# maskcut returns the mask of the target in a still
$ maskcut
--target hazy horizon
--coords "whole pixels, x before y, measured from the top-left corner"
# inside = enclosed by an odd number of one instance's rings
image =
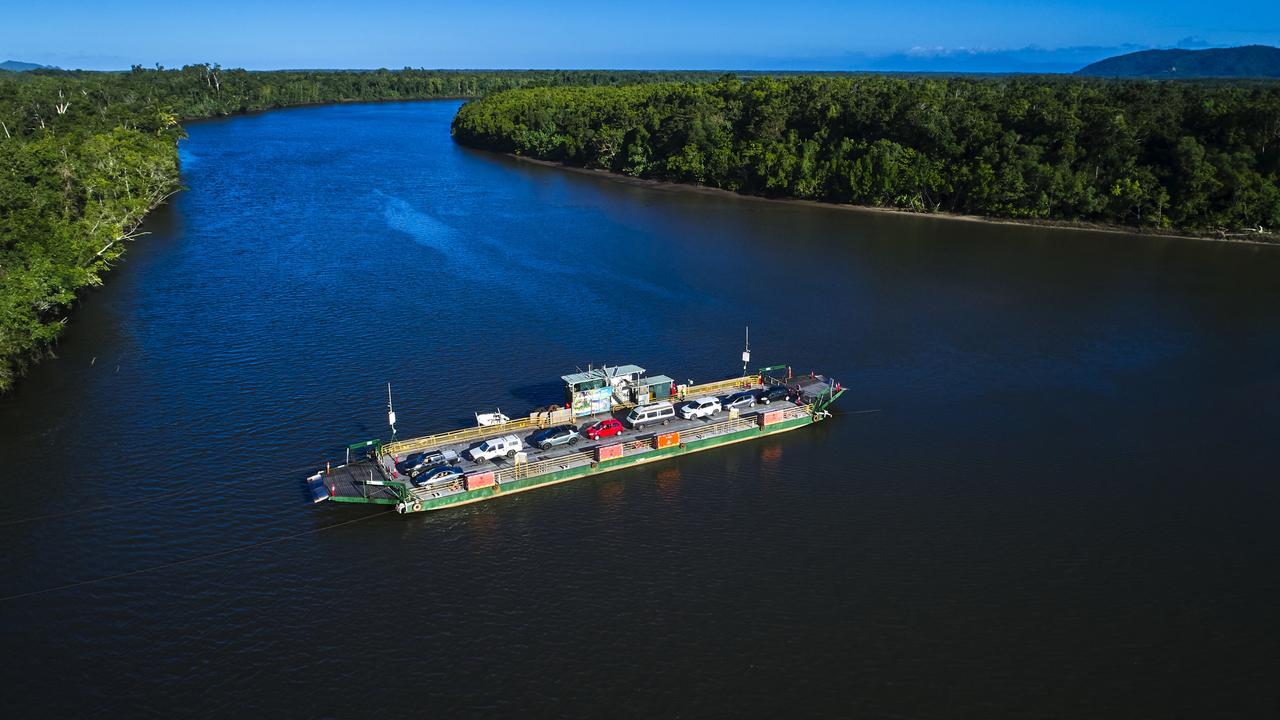
[[[784,7],[756,0],[694,4],[656,0],[639,12],[632,3],[570,1],[546,9],[508,0],[495,0],[469,8],[439,7],[396,0],[369,0],[357,9],[329,1],[264,4],[234,0],[194,11],[145,0],[103,12],[102,4],[73,0],[55,0],[13,8],[0,32],[0,57],[70,69],[123,70],[133,65],[174,67],[203,62],[250,69],[361,69],[415,67],[471,69],[548,69],[976,72],[1069,72],[1106,57],[1144,49],[1220,47],[1253,44],[1280,45],[1280,11],[1274,4],[1235,0],[1208,6],[1186,0],[1118,4],[1089,0],[1053,0],[1030,7],[1017,2],[927,1],[908,6],[887,2],[821,2],[798,0]]]

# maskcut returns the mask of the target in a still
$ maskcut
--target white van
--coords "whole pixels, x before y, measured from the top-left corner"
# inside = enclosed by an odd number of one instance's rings
[[[625,422],[632,428],[638,430],[647,425],[660,423],[664,425],[675,417],[675,410],[671,403],[666,401],[651,404],[638,406],[631,410],[625,418]]]

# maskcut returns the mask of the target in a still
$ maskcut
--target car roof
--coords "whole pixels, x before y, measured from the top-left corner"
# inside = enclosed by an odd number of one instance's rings
[[[634,411],[640,411],[640,412],[652,410],[658,410],[671,408],[671,403],[666,401],[662,401],[660,402],[637,406]]]

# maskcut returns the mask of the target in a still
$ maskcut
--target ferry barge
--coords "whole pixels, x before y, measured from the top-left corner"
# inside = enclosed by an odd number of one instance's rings
[[[648,376],[638,365],[621,365],[565,375],[565,402],[514,419],[495,413],[496,423],[384,444],[376,439],[349,444],[343,464],[331,464],[305,480],[312,501],[383,505],[405,514],[455,507],[620,469],[798,429],[830,417],[829,407],[845,392],[838,382],[818,374],[794,375],[788,366],[773,366],[743,377],[698,385],[679,385],[665,375]],[[573,427],[571,441],[543,448],[536,441],[548,437],[547,430]],[[612,418],[619,421],[602,424],[608,437],[578,436],[578,426]],[[699,417],[686,418],[681,411],[688,402],[702,400]],[[435,458],[443,465],[424,475],[421,467],[406,466]],[[721,410],[720,395],[737,402]],[[497,456],[488,459],[483,451],[497,447]],[[503,443],[518,439],[515,449],[504,449]]]

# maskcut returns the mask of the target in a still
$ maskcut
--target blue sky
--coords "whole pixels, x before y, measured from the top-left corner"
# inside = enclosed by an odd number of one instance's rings
[[[849,70],[1069,71],[1111,54],[1153,47],[1205,47],[1255,43],[1280,45],[1280,0],[1156,1],[1047,0],[976,2],[969,0],[873,1],[567,0],[560,2],[477,0],[469,2],[224,0],[191,6],[167,0],[98,1],[42,0],[9,3],[0,26],[0,58],[88,69],[123,69],[132,64],[176,66],[204,61],[254,69],[415,67],[444,68],[587,68]]]

